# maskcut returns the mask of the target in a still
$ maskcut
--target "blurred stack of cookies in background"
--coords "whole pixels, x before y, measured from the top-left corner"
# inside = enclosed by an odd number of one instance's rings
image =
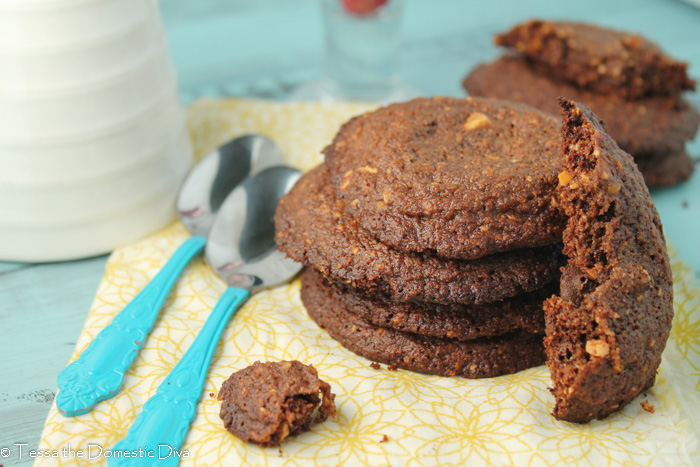
[[[488,99],[431,98],[392,105],[352,119],[342,127],[332,143],[324,151],[326,162],[305,175],[281,202],[275,215],[278,247],[308,268],[302,276],[302,300],[311,317],[343,346],[374,361],[424,373],[478,378],[510,373],[543,363],[544,299],[557,292],[561,254],[560,240],[565,221],[558,209],[555,192],[561,162],[559,120],[526,106]]]
[[[685,150],[686,142],[694,138],[700,122],[698,112],[682,95],[684,91],[695,90],[696,83],[686,74],[687,64],[668,57],[654,44],[640,36],[584,24],[565,22],[531,21],[520,25],[495,38],[496,44],[509,48],[509,53],[488,64],[479,65],[463,80],[463,87],[470,95],[519,101],[554,115],[560,114],[555,98],[560,96],[587,104],[606,123],[610,134],[624,150],[632,154],[648,186],[669,186],[688,179],[693,171],[693,162]]]

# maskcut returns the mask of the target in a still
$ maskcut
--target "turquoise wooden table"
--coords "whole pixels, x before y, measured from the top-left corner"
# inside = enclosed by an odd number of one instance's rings
[[[317,76],[321,71],[322,35],[318,0],[161,0],[162,13],[168,32],[171,51],[178,71],[182,98],[187,103],[201,96],[240,96],[282,100],[299,84]],[[545,0],[484,2],[457,0],[407,0],[400,74],[404,79],[427,95],[463,95],[460,85],[461,78],[477,63],[494,57],[500,53],[491,43],[492,36],[517,22],[534,17],[561,18],[590,21],[632,31],[642,32],[676,57],[691,62],[691,76],[700,78],[700,9],[684,2],[668,0],[599,0],[577,3]],[[26,443],[25,449],[36,448],[44,421],[56,389],[56,378],[71,354],[103,272],[106,256],[71,262],[32,265],[0,262],[0,448]],[[690,181],[672,189],[658,190],[653,193],[669,240],[677,244],[682,256],[700,277],[700,174],[696,173]],[[32,460],[25,456],[21,461],[14,457],[0,459],[2,465],[30,465]],[[690,154],[700,155],[700,140],[689,145]],[[700,94],[689,97],[700,108]]]

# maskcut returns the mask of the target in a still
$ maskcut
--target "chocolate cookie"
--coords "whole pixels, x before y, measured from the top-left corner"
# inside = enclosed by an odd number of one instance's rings
[[[686,141],[693,139],[700,122],[700,116],[696,110],[684,100],[678,97],[656,97],[629,101],[613,96],[604,96],[579,89],[571,85],[554,81],[543,74],[537,73],[524,59],[512,57],[502,57],[493,63],[479,66],[467,76],[463,82],[463,86],[471,95],[495,98],[509,98],[515,101],[522,102],[555,115],[559,113],[556,98],[560,96],[586,103],[607,124],[610,134],[622,149],[637,157],[652,155],[682,153]]]
[[[639,169],[643,176],[647,186],[659,187],[670,186],[682,181],[688,180],[694,171],[695,163],[684,150],[673,154],[635,157],[635,161]]]
[[[545,302],[546,337],[545,347],[554,387],[552,391],[556,399],[553,415],[562,420],[581,422],[604,417],[621,408],[643,391],[652,386],[671,327],[673,304],[672,276],[660,220],[644,182],[632,158],[618,147],[601,122],[585,105],[561,99],[564,118],[562,127],[565,167],[559,176],[558,193],[561,205],[569,219],[564,234],[565,253],[569,259],[561,280],[561,295]]]
[[[532,332],[544,332],[544,315],[542,307],[544,300],[558,291],[558,284],[553,283],[537,291],[507,300],[481,305],[443,305],[409,301],[397,301],[380,294],[366,294],[354,289],[336,284],[330,284],[319,274],[311,269],[307,269],[302,276],[302,286],[311,289],[325,288],[337,303],[349,312],[373,325],[422,335],[461,340],[469,340],[481,337],[490,337],[518,330],[528,330]]]
[[[330,392],[330,385],[319,379],[315,368],[295,361],[257,363],[232,374],[222,385],[218,398],[222,402],[220,415],[226,429],[244,441],[250,441],[265,446],[275,446],[288,436],[308,429],[311,423],[325,421],[329,416],[336,417],[336,410],[334,402],[335,395]],[[318,408],[317,417],[313,418],[313,412]]]
[[[547,246],[536,249],[522,249],[469,261],[444,259],[429,253],[401,253],[379,242],[359,226],[356,220],[345,215],[343,201],[338,199],[328,181],[328,172],[325,165],[321,165],[302,177],[288,194],[280,201],[275,215],[276,241],[279,249],[293,259],[317,270],[330,280],[366,290],[378,290],[399,300],[411,299],[440,303],[480,304],[502,299],[539,289],[558,277],[559,246]]]
[[[301,298],[309,314],[319,326],[326,329],[331,336],[353,352],[367,358],[400,368],[428,374],[474,378],[490,377],[512,373],[541,364],[544,360],[541,334],[525,331],[492,338],[483,338],[465,341],[424,336],[384,328],[372,325],[352,314],[336,299],[329,288],[314,288],[305,283],[301,291]]]
[[[634,99],[646,96],[676,94],[685,90],[694,90],[696,83],[686,75],[688,64],[674,60],[666,55],[654,44],[640,36],[587,24],[535,20],[516,26],[506,33],[495,37],[496,44],[512,48],[530,60],[542,74],[567,81],[579,87],[605,94],[615,94],[625,99]]]
[[[336,193],[345,203],[345,211],[383,243],[404,251],[435,251],[440,256],[458,259],[474,259],[490,254],[525,247],[535,247],[558,241],[564,223],[552,199],[560,162],[558,154],[559,137],[556,120],[526,106],[484,99],[431,98],[392,105],[353,119],[342,127],[332,143],[324,151]]]

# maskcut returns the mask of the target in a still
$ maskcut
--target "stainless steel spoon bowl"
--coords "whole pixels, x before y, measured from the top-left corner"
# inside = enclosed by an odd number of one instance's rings
[[[284,194],[288,192],[302,175],[298,170],[286,167],[276,167],[263,172],[230,194],[215,221],[209,235],[206,250],[206,258],[209,264],[229,286],[254,291],[258,289],[273,286],[290,279],[300,270],[301,265],[293,261],[277,250],[275,243],[274,215],[277,204]]]
[[[112,451],[154,450],[159,446],[167,446],[175,452],[180,450],[190,425],[196,414],[196,407],[200,398],[213,353],[223,331],[232,315],[248,298],[252,292],[290,280],[302,267],[288,258],[275,247],[274,212],[279,201],[301,176],[300,171],[286,167],[274,167],[246,180],[229,195],[221,207],[210,231],[206,251],[207,260],[221,278],[229,284],[196,338],[177,365],[160,385],[155,395],[148,400],[124,439],[115,445]],[[133,466],[164,465],[147,458],[137,459],[115,456],[109,459],[109,466]],[[167,459],[174,466],[178,459]]]
[[[170,290],[191,259],[202,251],[206,243],[206,237],[223,202],[228,194],[245,179],[268,168],[282,163],[282,153],[278,146],[268,138],[258,135],[246,135],[235,139],[208,154],[190,173],[182,186],[177,198],[177,212],[183,224],[194,235],[182,244],[152,281],[103,329],[82,354],[59,374],[58,380],[59,392],[56,400],[59,411],[66,416],[80,415],[91,410],[97,402],[112,397],[122,386],[124,377],[144,343]]]
[[[186,228],[195,236],[207,236],[216,215],[227,196],[244,180],[270,167],[282,165],[282,152],[278,145],[268,138],[260,135],[245,135],[232,140],[206,156],[190,174],[178,193],[177,202],[178,216]]]

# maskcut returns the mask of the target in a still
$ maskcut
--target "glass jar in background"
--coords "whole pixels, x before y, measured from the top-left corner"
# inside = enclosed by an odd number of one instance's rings
[[[401,25],[404,9],[405,0],[321,0],[321,6],[325,39],[323,75],[320,79],[304,84],[295,90],[290,97],[294,100],[349,101],[375,102],[383,104],[408,100],[419,95],[418,90],[402,82],[398,75],[398,66],[401,43]]]

